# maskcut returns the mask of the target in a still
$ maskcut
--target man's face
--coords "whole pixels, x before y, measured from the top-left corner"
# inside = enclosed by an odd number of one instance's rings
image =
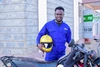
[[[60,23],[62,20],[64,15],[64,11],[62,10],[56,10],[55,13],[55,18],[58,23]]]

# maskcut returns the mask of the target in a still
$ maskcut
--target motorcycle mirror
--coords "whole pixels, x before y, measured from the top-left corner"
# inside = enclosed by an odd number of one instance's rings
[[[71,47],[73,47],[75,43],[75,40],[74,39],[70,39],[72,40],[70,41],[68,46]]]

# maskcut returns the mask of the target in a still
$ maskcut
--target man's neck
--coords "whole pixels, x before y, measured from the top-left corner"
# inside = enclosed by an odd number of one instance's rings
[[[57,22],[55,19],[55,21],[59,27],[62,23],[62,20],[61,22]]]
[[[63,21],[57,22],[59,21],[55,20],[56,23],[61,24],[62,22]]]

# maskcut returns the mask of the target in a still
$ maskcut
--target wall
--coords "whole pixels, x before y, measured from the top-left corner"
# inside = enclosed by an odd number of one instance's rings
[[[38,17],[37,12],[37,0],[2,0],[0,3],[0,54],[1,54],[0,56],[5,55],[19,55],[23,56],[21,55],[25,56],[30,53],[32,52],[33,47],[32,47],[35,42],[35,40],[37,32],[38,23],[37,22],[38,18],[36,17]]]
[[[38,1],[40,0],[3,0],[1,1],[0,2],[0,56],[4,55],[8,55],[23,56],[29,56],[35,53],[34,51],[37,49],[36,46],[36,38],[37,34],[39,31],[39,25],[40,21],[39,23],[38,3],[39,5]],[[73,4],[73,0],[47,0],[47,21],[54,19],[54,11],[55,7],[59,6],[63,6],[65,8],[65,12],[64,21],[71,27],[72,33],[72,39],[74,35],[73,35],[74,22],[73,9],[74,11]],[[42,22],[43,24],[46,22]]]

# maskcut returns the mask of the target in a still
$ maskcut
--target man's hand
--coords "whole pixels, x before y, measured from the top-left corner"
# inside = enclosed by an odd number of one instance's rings
[[[43,47],[45,46],[43,44],[39,44],[37,45],[39,49],[43,52],[44,52],[42,48]]]

